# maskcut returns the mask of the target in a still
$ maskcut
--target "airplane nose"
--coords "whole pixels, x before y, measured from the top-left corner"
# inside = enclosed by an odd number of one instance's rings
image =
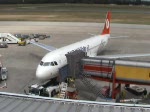
[[[39,80],[40,79],[44,76],[42,76],[42,73],[38,68],[36,71],[36,76]]]
[[[49,71],[45,70],[46,69],[39,66],[38,67],[36,71],[36,77],[41,80],[46,80],[47,79],[49,75]]]

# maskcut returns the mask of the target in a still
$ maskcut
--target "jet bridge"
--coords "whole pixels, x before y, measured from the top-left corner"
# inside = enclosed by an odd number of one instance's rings
[[[96,97],[100,97],[105,99],[108,95],[109,94],[103,94],[102,90],[103,91],[104,90],[100,87],[98,87],[100,89],[97,89],[97,86],[95,85],[94,81],[88,79],[91,78],[89,75],[82,72],[83,70],[82,66],[82,62],[81,59],[83,59],[87,57],[86,52],[84,52],[81,50],[77,50],[75,51],[74,51],[70,53],[66,54],[68,64],[66,66],[59,70],[60,72],[60,77],[61,81],[63,81],[67,78],[65,77],[71,77],[77,79],[77,78],[81,80],[85,86],[91,90],[93,94],[95,94]],[[68,72],[63,72],[66,71]]]
[[[97,79],[100,78],[104,80],[110,81],[112,82],[114,76],[116,81],[116,82],[120,83],[131,84],[150,85],[150,62],[135,61],[131,60],[122,60],[106,59],[94,57],[89,57],[87,58],[83,58],[82,61],[82,71],[84,74],[88,74],[89,76],[97,78]]]
[[[9,33],[0,33],[0,42],[5,42],[11,44],[15,44],[19,42],[20,40],[16,37],[13,35]]]
[[[64,78],[62,79],[65,79],[65,77],[70,76],[74,78],[80,78],[85,85],[98,97],[105,98],[104,94],[102,94],[102,89],[103,88],[99,87],[100,89],[99,90],[95,89],[97,87],[95,87],[93,82],[88,80],[89,78],[94,79],[101,81],[106,81],[112,83],[112,91],[110,96],[113,98],[115,98],[118,93],[120,93],[121,89],[121,84],[131,84],[146,85],[150,85],[150,62],[146,62],[129,60],[118,60],[105,58],[91,57],[86,56],[86,55],[87,54],[80,50],[78,50],[71,53],[67,54],[66,54],[68,65],[64,68],[69,72],[65,72],[67,73],[60,76]]]
[[[112,83],[112,89],[111,96],[112,98],[116,98],[117,94],[120,93],[121,89],[121,84],[131,84],[146,85],[150,85],[150,63],[148,62],[146,62],[123,60],[108,59],[93,57],[85,57],[87,58],[83,58],[81,61],[82,71],[81,72],[90,78],[91,78],[102,81],[106,81]],[[118,86],[115,85],[118,84]]]

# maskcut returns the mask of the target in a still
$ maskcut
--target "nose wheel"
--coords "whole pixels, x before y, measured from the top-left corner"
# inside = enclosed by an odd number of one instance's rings
[[[56,90],[53,90],[51,94],[51,97],[54,97],[56,94]]]

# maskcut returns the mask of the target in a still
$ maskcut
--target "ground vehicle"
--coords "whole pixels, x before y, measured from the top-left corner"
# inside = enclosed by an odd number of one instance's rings
[[[8,46],[6,42],[0,42],[0,48],[8,48]]]
[[[47,35],[43,34],[38,34],[39,41],[40,40],[42,40],[48,37]]]
[[[28,39],[29,37],[29,35],[21,35],[21,38]]]
[[[148,91],[144,88],[140,87],[136,85],[131,85],[124,88],[126,89],[126,90],[136,95],[140,95],[145,94],[145,91]]]
[[[46,38],[50,38],[51,37],[44,34],[30,34],[35,38],[39,38],[39,40],[42,40]]]
[[[0,80],[6,80],[8,76],[8,69],[7,71],[6,67],[1,67],[0,65]]]
[[[59,91],[60,93],[60,87],[58,83],[47,82],[41,85],[37,84],[36,84],[29,86],[29,94],[32,95],[36,95],[40,96],[51,97],[55,96]]]
[[[21,46],[25,46],[26,44],[26,40],[23,38],[19,39],[22,40],[18,42],[18,45]]]
[[[21,34],[14,34],[14,36],[17,36],[15,37],[22,39],[20,38],[28,39],[29,37],[29,35]]]
[[[39,34],[30,34],[30,38],[32,39],[33,38],[39,38]]]
[[[21,34],[14,34],[14,36],[18,37],[16,38],[21,38],[22,37]]]
[[[33,95],[44,96],[48,97],[49,95],[49,94],[43,86],[38,86],[40,85],[36,84],[29,87],[29,94]]]

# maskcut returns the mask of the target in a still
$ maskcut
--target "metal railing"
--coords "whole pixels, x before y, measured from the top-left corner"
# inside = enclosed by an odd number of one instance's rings
[[[103,102],[88,101],[78,100],[65,99],[53,98],[45,97],[33,96],[18,94],[2,92],[0,92],[0,97],[5,98],[11,99],[12,98],[16,100],[20,100],[25,101],[29,100],[33,102],[42,102],[40,103],[47,102],[61,105],[65,105],[63,106],[62,106],[62,110],[63,112],[63,108],[67,108],[64,106],[67,105],[72,106],[70,107],[74,108],[74,112],[88,112],[86,111],[91,112],[149,112],[150,110],[150,105],[131,104],[119,103]],[[68,112],[70,112],[69,110]]]

